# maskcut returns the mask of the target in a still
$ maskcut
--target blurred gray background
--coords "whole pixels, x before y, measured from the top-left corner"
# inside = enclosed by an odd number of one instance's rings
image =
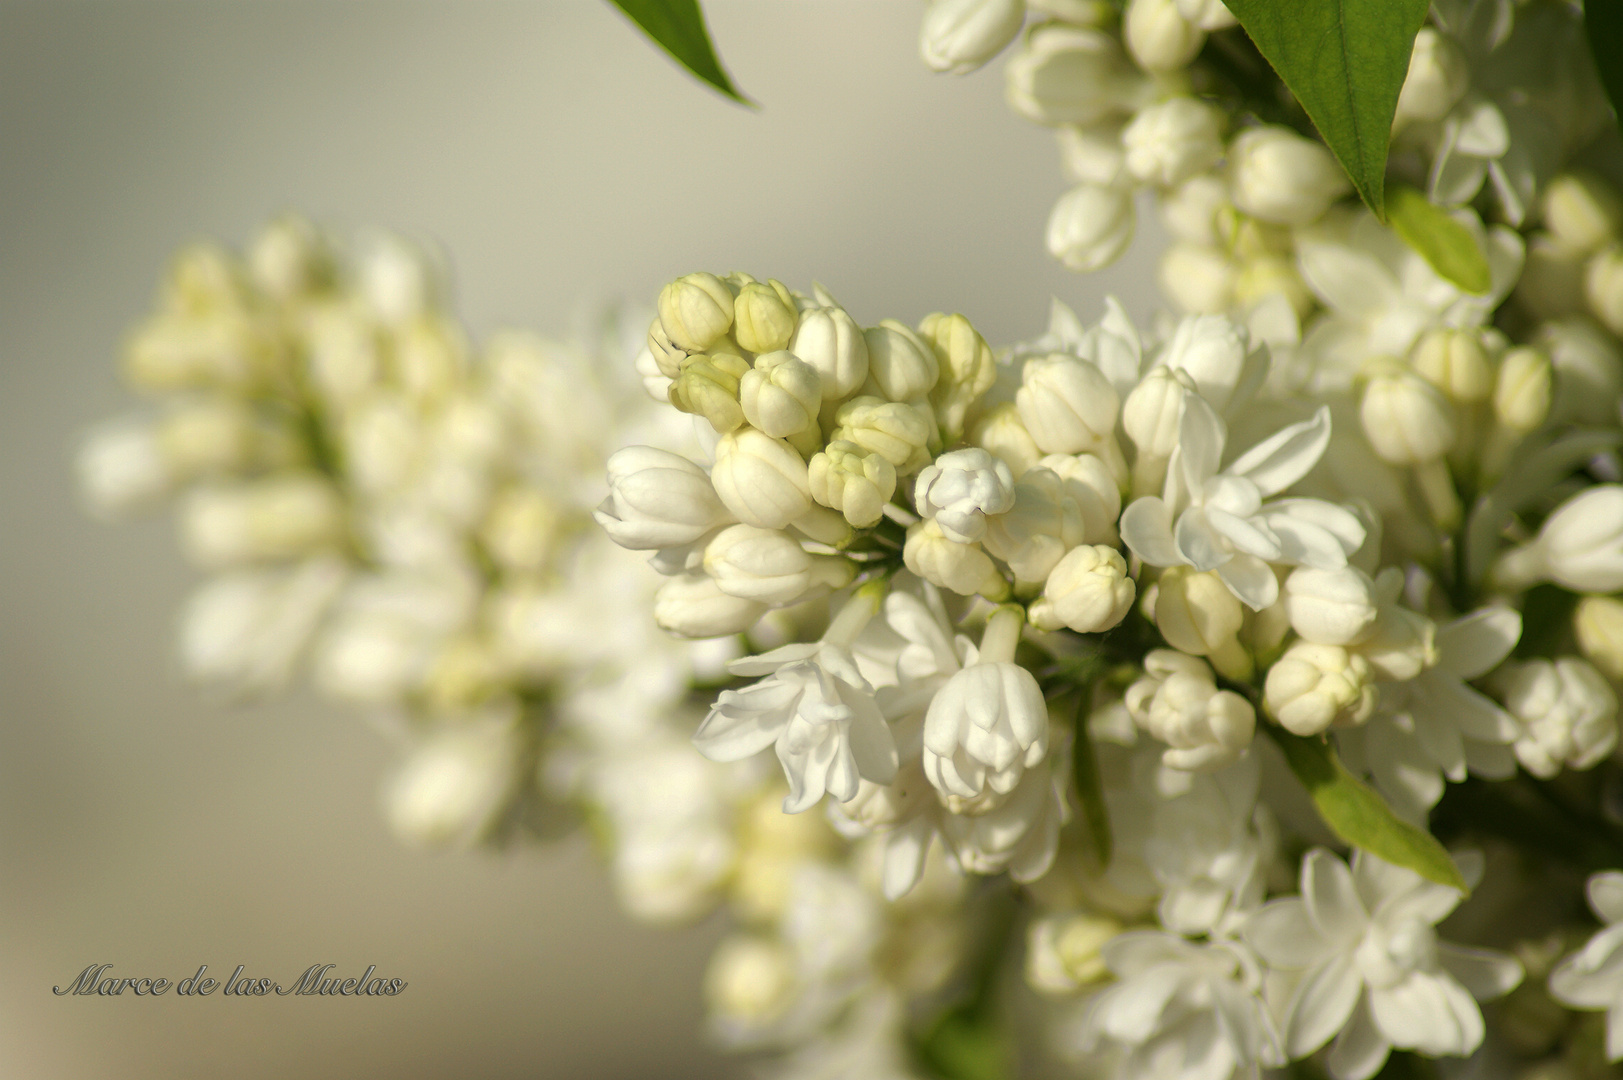
[[[1138,315],[1153,306],[1145,238],[1124,265],[1085,281],[1066,274],[1042,252],[1042,224],[1063,183],[1051,137],[1011,116],[1002,102],[1000,64],[967,80],[930,75],[916,58],[918,2],[707,0],[712,32],[736,80],[762,107],[748,112],[695,85],[600,0],[85,2],[0,2],[0,861],[0,1076],[41,1080],[301,1077],[722,1077],[741,1071],[703,1046],[697,983],[718,924],[676,932],[645,929],[620,915],[590,850],[581,842],[508,856],[422,854],[397,848],[375,810],[389,748],[354,715],[304,696],[247,708],[204,701],[179,679],[170,654],[174,612],[192,580],[166,520],[102,527],[80,514],[69,469],[75,437],[96,420],[134,407],[112,372],[120,334],[148,308],[169,252],[195,237],[241,243],[267,217],[294,208],[342,231],[377,225],[438,242],[453,256],[461,312],[476,335],[507,324],[564,333],[587,301],[627,296],[647,304],[663,281],[691,269],[744,269],[804,288],[819,279],[864,322],[960,309],[997,345],[1041,331],[1052,293],[1092,320],[1111,289]],[[91,963],[115,963],[114,974],[177,978],[200,965],[287,980],[317,961],[408,979],[411,988],[393,1000],[56,998],[49,991]]]

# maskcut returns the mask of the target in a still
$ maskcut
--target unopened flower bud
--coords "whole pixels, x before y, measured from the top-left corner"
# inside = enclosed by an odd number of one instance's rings
[[[733,333],[740,346],[751,353],[769,353],[786,348],[793,335],[798,317],[795,301],[785,286],[775,279],[766,283],[752,282],[743,286],[734,301]]]
[[[732,326],[734,317],[734,295],[727,285],[714,275],[700,271],[680,278],[664,287],[657,298],[660,320],[670,341],[687,352],[702,352],[720,340]]]
[[[965,596],[980,593],[998,599],[1007,592],[1007,587],[991,560],[978,543],[963,543],[947,538],[936,520],[926,520],[909,527],[903,553],[905,566],[917,576],[931,583]]]
[[[191,557],[202,565],[212,567],[291,558],[341,544],[345,528],[343,501],[327,480],[314,475],[291,473],[238,484],[195,489],[183,507],[181,525],[185,545]]]
[[[812,308],[803,313],[790,344],[790,351],[819,371],[821,395],[826,402],[844,398],[863,385],[869,374],[869,353],[863,331],[843,309],[835,307]]]
[[[1130,64],[1115,36],[1106,30],[1046,22],[1034,28],[1019,51],[1010,60],[1005,68],[1007,100],[1016,112],[1040,124],[1072,123],[1090,127],[1114,114],[1130,111],[1152,87]]]
[[[132,419],[113,422],[89,434],[79,449],[76,466],[80,488],[92,512],[105,517],[115,517],[148,506],[170,492],[177,478],[164,459],[154,425],[145,421]]]
[[[1408,370],[1393,367],[1369,380],[1363,396],[1360,413],[1363,429],[1371,447],[1382,460],[1394,465],[1412,465],[1438,460],[1453,446],[1456,433],[1453,407],[1435,386]]]
[[[1586,596],[1579,603],[1575,612],[1574,625],[1579,648],[1589,660],[1614,680],[1623,680],[1623,599],[1606,596]]]
[[[1123,125],[1114,121],[1106,121],[1092,126],[1062,125],[1055,134],[1060,149],[1062,172],[1067,179],[1075,183],[1105,187],[1119,186],[1125,178],[1125,155],[1121,135]]]
[[[1494,414],[1499,423],[1514,431],[1529,432],[1540,426],[1549,415],[1552,387],[1552,365],[1541,350],[1528,347],[1518,347],[1507,351],[1500,360],[1493,396]]]
[[[1550,180],[1542,193],[1544,226],[1566,251],[1579,255],[1591,254],[1613,239],[1623,224],[1623,203],[1609,183],[1592,173],[1580,170],[1561,174]]]
[[[1554,392],[1549,419],[1555,422],[1574,420],[1587,424],[1615,425],[1618,420],[1618,401],[1623,392],[1623,355],[1612,337],[1587,319],[1575,317],[1546,323],[1537,330],[1532,343],[1549,357],[1554,373]]]
[[[1221,0],[1176,0],[1177,8],[1184,18],[1196,26],[1208,32],[1224,29],[1234,26],[1238,21]]]
[[[1084,544],[1073,549],[1062,558],[1047,578],[1042,597],[1031,606],[1031,623],[1037,628],[1050,631],[1065,627],[1080,633],[1099,633],[1118,625],[1132,607],[1136,589],[1120,553],[1112,547]]]
[[[1348,649],[1366,658],[1378,678],[1400,682],[1410,680],[1437,663],[1439,655],[1436,643],[1437,626],[1429,618],[1385,598],[1394,595],[1393,578],[1401,588],[1402,571],[1392,566],[1376,577],[1376,590],[1383,598],[1376,621],[1368,634]]]
[[[1016,479],[1038,463],[1044,454],[1032,438],[1014,402],[1004,402],[983,413],[968,433],[967,440],[970,444],[987,450],[1006,463]]]
[[[1177,307],[1187,314],[1215,315],[1225,312],[1232,304],[1238,277],[1238,267],[1227,254],[1218,247],[1186,243],[1174,243],[1163,252],[1158,269],[1157,280],[1163,290]]]
[[[1527,727],[1514,746],[1517,758],[1530,773],[1542,779],[1552,778],[1564,767],[1581,770],[1592,767],[1608,755],[1617,744],[1617,698],[1604,677],[1586,661],[1571,656],[1507,664],[1492,676],[1492,686],[1502,697],[1507,710]]]
[[[657,316],[650,325],[646,340],[647,348],[660,373],[666,378],[674,380],[680,373],[680,364],[688,354],[672,342],[665,330],[662,322]]]
[[[1135,219],[1130,193],[1119,188],[1083,183],[1069,190],[1056,203],[1047,222],[1045,240],[1049,253],[1069,269],[1081,273],[1091,273],[1115,261],[1126,249],[1132,238]]]
[[[655,594],[654,615],[656,624],[663,629],[684,637],[705,638],[739,633],[753,626],[768,609],[764,603],[733,596],[723,591],[712,577],[700,571],[692,571],[667,579]]]
[[[1065,484],[1058,475],[1044,468],[1033,468],[1014,485],[1014,503],[1008,512],[988,516],[983,544],[990,553],[1005,562],[1013,572],[1017,586],[1035,586],[1045,581],[1066,552],[1083,542],[1083,524],[1080,508],[1066,493]]]
[[[893,497],[897,482],[896,468],[882,456],[846,440],[835,440],[808,462],[808,482],[810,493],[816,502],[840,512],[854,528],[867,528],[877,524],[883,515],[883,508]]]
[[[535,573],[545,568],[554,551],[563,527],[563,514],[560,507],[542,491],[523,484],[512,484],[494,497],[479,531],[480,540],[493,560],[504,569]]]
[[[1219,176],[1205,174],[1195,176],[1164,195],[1158,202],[1162,224],[1175,241],[1214,248],[1225,241],[1218,223],[1219,214],[1229,216],[1232,212],[1226,184]]]
[[[1214,108],[1192,97],[1180,96],[1143,108],[1122,132],[1126,168],[1138,180],[1165,188],[1174,186],[1214,164],[1222,156],[1221,116]]]
[[[929,396],[944,442],[951,446],[962,436],[967,411],[990,389],[996,378],[997,365],[991,349],[964,315],[935,313],[924,317],[919,326],[919,336],[932,346],[939,369],[939,377]]]
[[[1174,648],[1196,656],[1208,656],[1231,648],[1236,634],[1243,624],[1241,603],[1215,573],[1178,565],[1168,569],[1159,577],[1154,612],[1155,622],[1162,635]]]
[[[247,260],[249,273],[254,283],[275,298],[286,301],[304,296],[331,282],[333,271],[331,251],[324,237],[308,221],[288,214],[276,220],[261,231],[250,247]]]
[[[1437,328],[1424,334],[1413,348],[1409,361],[1415,371],[1454,401],[1467,403],[1486,400],[1494,391],[1495,371],[1478,332],[1449,328]]]
[[[1260,254],[1246,258],[1241,262],[1233,284],[1234,303],[1246,311],[1253,340],[1276,340],[1258,329],[1258,310],[1278,299],[1283,299],[1294,318],[1284,336],[1289,341],[1295,341],[1300,321],[1314,310],[1317,301],[1301,276],[1294,259],[1274,254]]]
[[[895,320],[888,319],[864,331],[869,357],[869,375],[886,397],[893,402],[911,401],[928,393],[935,385],[940,375],[934,351],[911,329]]]
[[[611,456],[607,465],[610,494],[592,515],[618,545],[636,550],[652,550],[689,544],[732,519],[703,470],[685,457],[652,447],[636,446],[623,449]]]
[[[1143,494],[1158,494],[1165,475],[1166,463],[1177,446],[1184,409],[1185,394],[1196,392],[1194,380],[1188,373],[1165,365],[1157,365],[1145,375],[1128,395],[1122,406],[1121,422],[1123,430],[1137,450],[1134,472],[1134,490]]]
[[[1149,651],[1144,660],[1145,676],[1129,686],[1124,701],[1136,724],[1169,747],[1161,758],[1166,766],[1187,771],[1213,771],[1233,763],[1245,753],[1255,736],[1255,710],[1243,697],[1230,691],[1217,689],[1210,667],[1200,659],[1174,650],[1160,649]]]
[[[444,727],[415,748],[388,785],[384,797],[387,818],[395,834],[407,842],[425,846],[466,845],[476,842],[494,825],[515,790],[521,756],[513,725],[496,720]]]
[[[930,456],[927,448],[933,434],[933,421],[922,411],[907,403],[885,401],[876,397],[865,396],[852,399],[841,406],[836,414],[836,429],[831,439],[849,441],[870,452],[879,454],[895,467],[899,476],[909,475],[928,463]]]
[[[139,389],[162,392],[200,388],[219,388],[236,391],[247,390],[261,383],[277,362],[277,344],[263,326],[238,310],[224,309],[193,315],[159,313],[135,329],[126,346],[123,361],[124,374]]]
[[[723,436],[716,446],[716,462],[711,475],[712,484],[724,505],[742,522],[766,529],[785,528],[812,508],[805,462],[791,446],[760,431],[747,427]]]
[[[1011,42],[1019,31],[1025,16],[1025,0],[931,0],[922,23],[920,37],[920,54],[926,65],[935,71],[965,74],[979,68]]]
[[[1022,371],[1022,385],[1014,397],[1021,416],[1035,443],[1046,453],[1097,453],[1114,445],[1114,431],[1119,405],[1118,393],[1096,365],[1066,354],[1057,353],[1027,360]]]
[[[1101,956],[1103,946],[1123,931],[1122,923],[1107,916],[1082,913],[1065,915],[1051,915],[1034,920],[1028,929],[1025,974],[1027,982],[1036,990],[1054,995],[1065,995],[1108,978],[1110,973]]]
[[[1047,753],[1049,720],[1047,707],[1035,677],[1023,667],[1010,661],[984,659],[953,674],[928,705],[923,733],[923,763],[928,779],[944,796],[973,801],[988,793],[1004,797],[1015,789],[1026,769],[1039,765]],[[976,809],[992,809],[984,802]],[[996,623],[989,619],[989,634]]]
[[[786,1011],[792,1003],[796,986],[795,958],[784,945],[756,935],[736,935],[723,941],[712,956],[704,980],[704,997],[709,1011],[720,1024],[751,1029],[766,1024]]]
[[[1322,645],[1344,645],[1357,641],[1367,633],[1376,621],[1378,614],[1373,582],[1360,570],[1350,566],[1336,569],[1296,568],[1285,581],[1282,599],[1291,627],[1307,641]]]
[[[1585,267],[1584,292],[1590,310],[1600,322],[1615,334],[1623,333],[1623,245],[1613,242],[1590,257]]]
[[[1244,131],[1231,142],[1228,153],[1230,192],[1235,205],[1243,212],[1267,222],[1286,225],[1307,225],[1321,218],[1330,205],[1351,189],[1343,170],[1322,144],[1308,139],[1281,125],[1264,125]]]
[[[1129,0],[1123,16],[1123,35],[1128,51],[1141,68],[1152,73],[1169,73],[1187,66],[1205,45],[1206,33],[1183,16],[1173,0]]]
[[[1082,519],[1082,543],[1114,546],[1119,539],[1116,527],[1121,508],[1121,491],[1109,468],[1103,460],[1092,454],[1073,455],[1047,455],[1036,463],[1062,480],[1065,496],[1077,503]]]
[[[730,595],[775,606],[783,606],[804,598],[815,588],[837,588],[849,583],[855,572],[855,564],[844,558],[810,555],[786,532],[739,524],[722,530],[704,549],[703,566],[722,591]]]
[[[1373,713],[1376,697],[1372,668],[1364,657],[1338,646],[1299,642],[1290,647],[1268,672],[1264,692],[1264,704],[1268,713],[1289,731],[1302,736],[1317,735],[1332,726],[1345,726],[1362,723]]]
[[[1589,487],[1560,505],[1545,521],[1538,536],[1529,543],[1504,555],[1494,570],[1494,578],[1505,588],[1523,588],[1539,580],[1548,580],[1579,593],[1609,593],[1623,590],[1623,484],[1603,484]]]
[[[745,371],[739,381],[739,399],[745,419],[753,426],[775,438],[784,438],[804,430],[816,421],[822,402],[819,375],[813,367],[789,352],[779,350],[758,355],[752,368]]]
[[[744,423],[745,416],[739,400],[740,380],[750,369],[749,362],[731,353],[701,354],[686,357],[681,362],[678,375],[668,391],[670,403],[680,411],[704,417],[718,433],[724,434],[734,430]]]
[[[1469,84],[1469,69],[1463,53],[1455,42],[1430,26],[1422,27],[1415,38],[1406,77],[1397,102],[1395,126],[1411,120],[1433,122],[1443,119],[1463,95]]]
[[[1007,465],[985,450],[977,447],[945,453],[919,474],[914,491],[914,503],[921,516],[936,520],[947,539],[966,544],[980,540],[986,531],[986,515],[1007,513],[1014,505],[1014,480]]]

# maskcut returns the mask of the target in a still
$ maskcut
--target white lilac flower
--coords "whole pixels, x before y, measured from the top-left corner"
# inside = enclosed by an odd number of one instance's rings
[[[1587,897],[1591,908],[1604,926],[1579,951],[1566,958],[1550,976],[1548,989],[1555,999],[1570,1008],[1588,1010],[1606,1010],[1606,1052],[1609,1062],[1623,1061],[1623,872],[1612,870],[1592,875],[1587,884]]]
[[[1481,1044],[1485,1030],[1478,1003],[1510,992],[1522,979],[1522,966],[1508,955],[1438,941],[1434,927],[1463,899],[1460,892],[1358,851],[1350,868],[1331,852],[1317,847],[1302,860],[1300,896],[1269,902],[1247,921],[1243,936],[1271,968],[1299,973],[1296,989],[1283,1009],[1284,1049],[1291,1059],[1308,1055],[1335,1038],[1326,1062],[1335,1080],[1366,1080],[1377,1073],[1394,1047],[1431,1056],[1468,1056]],[[1463,868],[1480,876],[1480,860]]]
[[[936,522],[947,539],[964,544],[976,542],[986,533],[986,515],[1006,513],[1014,507],[1014,479],[1007,465],[982,448],[967,448],[942,455],[920,473],[915,486],[915,505],[921,515]]]
[[[1011,42],[1020,30],[1025,16],[1025,0],[933,0],[926,12],[920,32],[920,52],[924,61],[932,70],[964,74],[979,68]]]
[[[1145,930],[1123,933],[1104,945],[1100,955],[1117,981],[1087,1001],[1078,1048],[1089,1054],[1114,1048],[1123,1054],[1115,1074],[1123,1080],[1164,1080],[1171,1077],[1200,1077],[1204,1080],[1235,1080],[1258,1077],[1261,1068],[1284,1065],[1278,1034],[1258,995],[1260,972],[1248,949],[1234,942],[1194,943],[1169,933]]]
[[[1255,730],[1255,712],[1248,700],[1231,691],[1218,689],[1211,669],[1202,659],[1169,649],[1151,650],[1144,659],[1145,676],[1130,685],[1123,701],[1139,726],[1168,747],[1161,758],[1166,767],[1190,771],[1212,771],[1233,764],[1249,749]]]
[[[1612,752],[1618,742],[1617,697],[1605,677],[1585,660],[1572,656],[1507,664],[1495,673],[1491,684],[1504,701],[1507,711],[1524,725],[1524,732],[1514,745],[1517,758],[1531,774],[1548,780],[1565,767],[1579,770],[1591,768]]]
[[[1521,617],[1514,609],[1489,605],[1436,629],[1436,663],[1406,680],[1379,681],[1376,710],[1364,727],[1343,731],[1340,744],[1351,765],[1368,769],[1377,786],[1401,814],[1419,820],[1441,798],[1445,780],[1463,782],[1468,772],[1492,779],[1506,778],[1516,769],[1512,745],[1523,735],[1522,725],[1497,704],[1466,684],[1496,668],[1514,648],[1521,632]]]
[[[629,447],[616,452],[608,461],[609,494],[592,516],[618,545],[636,550],[654,550],[685,546],[734,520],[716,494],[709,477],[700,467],[681,455],[651,447]]]
[[[234,570],[217,576],[195,591],[183,609],[178,643],[182,664],[188,674],[206,683],[220,684],[246,693],[277,689],[287,682],[316,629],[349,575],[345,563],[333,557],[317,557],[291,566]]]
[[[856,796],[860,778],[887,784],[896,774],[897,754],[893,736],[875,702],[871,686],[859,671],[849,646],[878,608],[873,592],[860,591],[847,604],[821,641],[786,645],[765,654],[734,661],[727,666],[733,674],[765,677],[743,690],[724,690],[694,736],[695,747],[714,761],[740,761],[774,745],[792,790],[783,803],[785,812],[798,813],[810,808],[827,793],[842,802]]]
[[[1242,602],[1259,611],[1277,600],[1279,583],[1268,563],[1337,568],[1363,543],[1364,529],[1353,514],[1327,502],[1306,498],[1263,500],[1280,493],[1313,468],[1329,442],[1330,412],[1322,407],[1312,419],[1287,427],[1219,470],[1226,439],[1226,426],[1202,397],[1188,394],[1180,428],[1179,444],[1169,467],[1164,495],[1139,497],[1122,513],[1122,541],[1148,564],[1165,567],[1185,565],[1215,572]]]

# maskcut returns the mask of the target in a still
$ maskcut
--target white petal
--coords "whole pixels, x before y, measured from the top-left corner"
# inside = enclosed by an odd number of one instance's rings
[[[1362,990],[1362,980],[1349,954],[1339,953],[1310,973],[1298,989],[1289,1008],[1285,1049],[1290,1058],[1295,1059],[1316,1051],[1345,1027],[1357,1004]]]
[[[1335,1080],[1370,1080],[1384,1065],[1392,1048],[1376,1026],[1370,1014],[1367,993],[1357,1002],[1350,1022],[1337,1039],[1327,1058],[1327,1066]]]
[[[1360,938],[1369,924],[1369,916],[1358,895],[1351,870],[1344,861],[1325,848],[1315,848],[1304,857],[1301,873],[1302,896],[1310,917],[1322,936],[1335,945],[1345,947]]]
[[[777,671],[780,667],[816,656],[821,646],[820,642],[790,643],[760,655],[742,657],[728,662],[727,668],[730,673],[744,677],[769,675]]]
[[[886,899],[894,901],[909,893],[921,876],[930,845],[934,837],[934,829],[927,817],[922,815],[886,834],[882,886]]]
[[[1377,316],[1399,297],[1396,281],[1390,271],[1374,256],[1345,244],[1304,239],[1298,241],[1298,266],[1306,283],[1326,305],[1338,314],[1357,316]]]
[[[1227,540],[1233,547],[1267,561],[1280,561],[1285,553],[1280,539],[1262,517],[1242,518],[1208,505],[1206,509],[1207,519],[1211,526]]]
[[[1234,595],[1254,611],[1259,611],[1272,605],[1278,598],[1278,581],[1269,565],[1251,554],[1236,554],[1216,570],[1217,574]]]
[[[1175,534],[1178,551],[1184,561],[1198,570],[1205,571],[1215,569],[1230,558],[1228,547],[1221,536],[1212,526],[1204,510],[1197,507],[1191,507],[1178,516]]]
[[[1198,395],[1186,394],[1183,415],[1180,422],[1178,447],[1184,481],[1190,491],[1199,491],[1209,478],[1217,474],[1226,441],[1226,425],[1206,401]]]
[[[1287,427],[1251,449],[1230,465],[1226,471],[1230,475],[1246,477],[1254,482],[1264,497],[1283,491],[1311,470],[1328,446],[1331,430],[1330,410],[1322,405],[1312,418]]]
[[[1171,514],[1167,504],[1157,497],[1146,496],[1131,503],[1123,513],[1120,522],[1120,536],[1131,551],[1146,563],[1161,567],[1182,565],[1184,560],[1178,549],[1173,535]]]
[[[1272,560],[1294,565],[1304,565],[1317,569],[1340,569],[1346,565],[1346,552],[1338,537],[1317,525],[1286,514],[1268,514],[1264,518],[1280,540],[1282,551]]]
[[[1263,509],[1267,515],[1288,514],[1291,518],[1311,523],[1335,536],[1346,554],[1350,555],[1363,545],[1366,537],[1365,528],[1357,516],[1341,507],[1321,499],[1307,498],[1282,498],[1271,502]]]
[[[892,733],[871,697],[842,683],[839,688],[841,700],[852,709],[853,715],[848,731],[850,750],[857,770],[862,778],[878,784],[890,784],[895,778],[898,766],[898,753]]]
[[[1521,964],[1513,957],[1497,951],[1469,948],[1440,941],[1437,946],[1437,956],[1442,967],[1463,985],[1468,992],[1479,1001],[1487,1001],[1507,994],[1521,982],[1524,972]]]
[[[1519,640],[1522,627],[1521,616],[1516,610],[1501,605],[1489,605],[1438,628],[1436,643],[1439,654],[1438,667],[1462,679],[1474,679],[1493,669],[1512,652]]]
[[[1288,897],[1268,902],[1249,916],[1243,928],[1243,939],[1263,960],[1269,967],[1280,969],[1298,969],[1310,967],[1324,956],[1329,946],[1308,916],[1306,905],[1300,898]]]
[[[1590,906],[1601,920],[1608,924],[1623,923],[1623,871],[1606,871],[1592,876],[1588,881],[1586,891]]]

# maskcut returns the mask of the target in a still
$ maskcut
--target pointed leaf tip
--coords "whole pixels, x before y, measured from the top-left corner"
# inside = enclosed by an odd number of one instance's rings
[[[722,66],[712,44],[698,0],[609,0],[623,13],[644,31],[650,38],[697,78],[738,103],[752,107],[756,104],[739,92]]]

